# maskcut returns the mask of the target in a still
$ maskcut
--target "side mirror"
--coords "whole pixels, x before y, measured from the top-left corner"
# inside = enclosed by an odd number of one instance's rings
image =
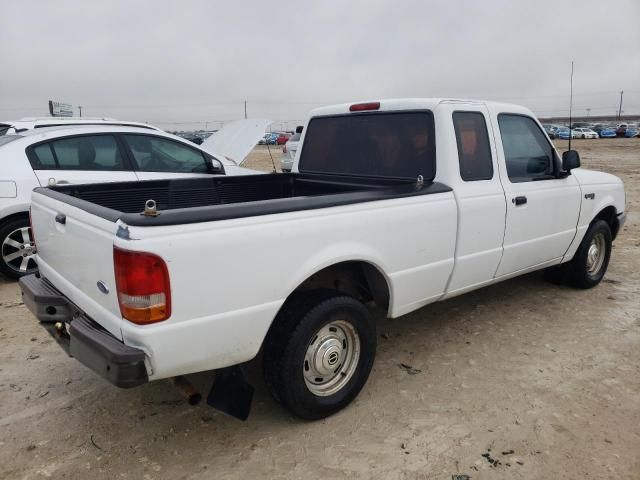
[[[574,150],[571,150],[563,152],[562,157],[562,166],[563,170],[568,172],[576,168],[580,168],[580,158],[578,152]]]
[[[206,164],[207,173],[218,174],[223,173],[224,171],[223,167],[220,161],[214,158],[211,158],[207,157],[205,162]]]

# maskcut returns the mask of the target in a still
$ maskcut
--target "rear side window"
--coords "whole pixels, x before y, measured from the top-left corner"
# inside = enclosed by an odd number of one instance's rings
[[[32,161],[32,167],[37,170],[38,169],[55,169],[57,168],[55,160],[52,149],[50,143],[45,143],[34,147],[33,152],[34,156],[37,161]]]
[[[490,144],[485,119],[483,114],[479,112],[455,112],[453,115],[453,120],[458,151],[460,172],[461,178],[465,181],[488,180],[493,177],[493,168]]]
[[[31,149],[29,156],[33,169],[51,169],[74,170],[101,171],[126,170],[115,137],[107,135],[84,136],[69,137],[37,145]]]
[[[555,154],[552,146],[549,142],[546,135],[532,118],[520,115],[508,114],[499,114],[498,120],[503,146],[508,176],[513,183],[555,178],[554,173]]]
[[[421,174],[425,180],[430,181],[435,177],[435,140],[433,114],[427,111],[420,112],[359,114],[330,117],[316,117],[310,121],[303,145],[300,162],[300,171],[314,173],[325,173],[364,176],[376,176],[414,179]]]

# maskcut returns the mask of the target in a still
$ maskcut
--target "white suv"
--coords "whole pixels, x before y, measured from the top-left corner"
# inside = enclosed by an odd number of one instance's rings
[[[239,166],[264,133],[264,124],[257,121],[244,120],[228,124],[198,146],[186,140],[148,126],[130,126],[102,124],[96,125],[75,125],[27,129],[15,134],[0,135],[0,258],[0,272],[13,279],[36,271],[35,245],[29,222],[31,192],[35,187],[68,183],[77,184],[166,179],[180,177],[198,177],[214,175],[242,175],[264,173]]]

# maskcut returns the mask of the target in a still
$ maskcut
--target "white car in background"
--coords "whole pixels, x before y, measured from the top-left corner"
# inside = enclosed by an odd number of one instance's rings
[[[100,125],[125,126],[145,128],[160,131],[161,129],[148,124],[138,122],[122,121],[111,118],[103,117],[28,117],[17,120],[0,121],[0,135],[9,135],[23,132],[29,130],[44,128],[65,126],[94,125]]]
[[[281,168],[282,172],[287,173],[291,172],[294,161],[300,140],[301,136],[301,133],[296,133],[291,136],[287,142],[283,147],[283,153],[281,159]]]
[[[589,128],[582,127],[572,128],[572,138],[595,139],[599,138],[599,134],[593,130]]]
[[[264,173],[239,166],[261,137],[269,120],[241,120],[227,125],[206,140],[199,146],[179,137],[149,127],[114,125],[73,125],[26,129],[19,133],[0,136],[0,266],[0,273],[15,279],[35,271],[37,267],[34,257],[36,253],[34,239],[29,223],[29,214],[32,190],[37,187],[58,184],[78,184],[167,179],[185,177],[208,177],[212,175],[224,175],[231,176]]]

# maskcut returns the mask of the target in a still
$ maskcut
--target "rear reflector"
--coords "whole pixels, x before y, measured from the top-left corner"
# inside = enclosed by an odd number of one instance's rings
[[[352,112],[360,111],[377,110],[380,108],[380,102],[368,102],[366,103],[353,104],[348,108]]]
[[[166,320],[171,314],[171,298],[169,277],[166,263],[157,255],[144,252],[136,252],[120,249],[114,246],[114,262],[117,293],[121,313],[124,318],[136,324],[147,324]]]

